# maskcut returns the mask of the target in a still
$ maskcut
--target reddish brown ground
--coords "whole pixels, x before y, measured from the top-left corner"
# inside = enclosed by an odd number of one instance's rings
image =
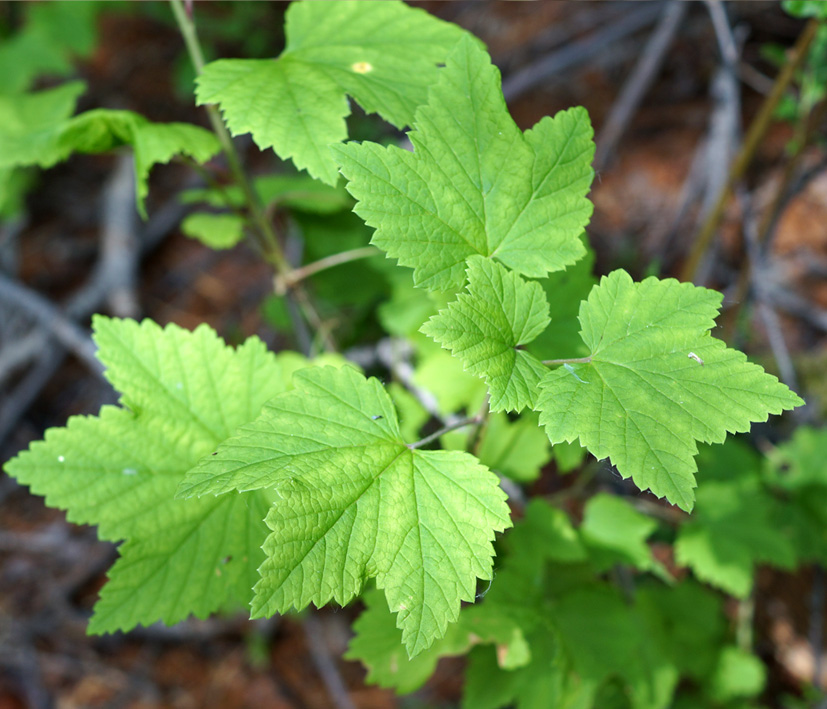
[[[188,624],[166,633],[156,628],[123,637],[87,638],[84,625],[114,551],[95,539],[93,530],[73,526],[5,477],[0,484],[0,708],[41,707],[311,708],[334,706],[312,657],[303,625],[291,617],[261,627],[236,618]],[[693,232],[695,208],[675,227],[682,189],[710,116],[709,81],[719,57],[707,15],[699,2],[691,8],[680,34],[613,159],[597,177],[592,195],[596,209],[590,232],[601,269],[622,265],[641,276],[652,258],[665,263],[667,276],[676,274]],[[143,315],[190,328],[206,321],[230,338],[259,333],[271,343],[276,339],[259,317],[257,305],[270,289],[270,274],[245,247],[214,254],[173,230],[142,265],[139,297]],[[84,281],[96,257],[100,191],[114,165],[112,157],[79,157],[46,173],[28,201],[29,223],[22,236],[20,277],[27,285],[59,301]],[[135,12],[103,17],[99,50],[80,70],[92,88],[83,105],[133,108],[156,120],[187,120],[207,124],[202,114],[175,94],[172,66],[183,59],[174,27]],[[505,75],[552,50],[542,43],[555,28],[569,27],[567,41],[588,38],[587,26],[617,8],[611,3],[426,3],[425,8],[465,26],[484,38]],[[512,113],[524,129],[548,113],[577,104],[587,106],[598,131],[651,28],[599,51],[586,62],[550,78],[512,104]],[[812,673],[812,656],[806,643],[808,573],[791,576],[764,572],[758,592],[759,647],[772,666],[771,698],[795,688]],[[807,263],[827,260],[827,173],[822,172],[783,212],[775,239],[776,264],[810,303],[827,308],[827,280],[807,270]],[[416,701],[397,700],[390,692],[365,686],[359,664],[341,661],[356,608],[321,613],[323,638],[356,707],[455,706],[461,694],[461,661],[445,661]],[[21,419],[0,452],[2,461],[74,413],[94,413],[108,395],[75,363],[68,360]],[[800,24],[784,16],[774,3],[742,2],[731,8],[737,24],[750,29],[743,51],[744,61],[765,74],[774,70],[759,58],[762,42],[793,43]],[[781,174],[789,127],[776,125],[762,145],[748,182],[761,206],[772,202]],[[714,285],[728,287],[743,260],[738,210],[733,207],[725,219]],[[803,358],[817,380],[824,369],[824,337],[799,319],[783,319],[794,356]],[[153,173],[150,214],[172,201],[189,173],[179,165]],[[762,99],[753,89],[743,87],[744,115],[748,121]],[[273,28],[272,55],[278,52],[278,8],[264,11]],[[243,51],[235,38],[218,46],[227,55]],[[760,346],[765,336],[756,323],[746,337]],[[808,162],[823,160],[823,148],[808,148]],[[220,14],[224,9],[198,6],[196,13]],[[249,151],[250,162],[267,165],[267,160]],[[664,242],[674,228],[671,247]]]

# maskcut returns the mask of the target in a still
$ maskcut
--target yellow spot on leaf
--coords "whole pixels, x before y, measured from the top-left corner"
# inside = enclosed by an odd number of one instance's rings
[[[355,62],[351,67],[353,71],[357,73],[364,74],[371,72],[373,69],[372,63],[361,61],[363,62]]]

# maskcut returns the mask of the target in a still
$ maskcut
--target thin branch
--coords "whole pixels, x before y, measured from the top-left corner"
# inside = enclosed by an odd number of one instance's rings
[[[825,597],[827,597],[827,586],[825,582],[825,568],[820,564],[815,564],[813,568],[813,578],[810,598],[809,627],[808,638],[814,663],[812,682],[815,688],[822,689],[823,661],[823,634]]]
[[[466,450],[476,456],[478,456],[479,449],[490,418],[490,392],[487,392],[479,410],[475,417],[478,421],[469,435]]]
[[[665,8],[659,21],[629,77],[625,83],[607,118],[596,140],[597,147],[594,162],[595,170],[600,171],[605,165],[609,156],[613,154],[618,143],[642,99],[654,81],[689,5],[681,0],[673,0]]]
[[[95,356],[95,348],[88,334],[45,298],[36,292],[21,284],[15,282],[0,273],[0,298],[14,303],[25,310],[47,330],[67,349],[75,354],[95,376],[102,376],[103,368]]]
[[[661,3],[644,3],[640,8],[629,12],[616,21],[608,22],[586,38],[568,43],[561,49],[545,56],[511,75],[503,81],[502,88],[506,101],[510,102],[521,96],[553,75],[588,60],[594,56],[606,52],[608,45],[638,31],[652,22],[660,12],[662,7]]]
[[[141,313],[137,292],[138,241],[136,232],[138,223],[135,202],[135,194],[134,159],[132,153],[125,153],[118,156],[115,169],[107,182],[102,201],[101,247],[102,251],[100,258],[109,265],[111,286],[107,300],[111,312],[118,317],[136,317]]]
[[[775,110],[805,58],[814,39],[819,25],[818,19],[813,18],[806,25],[793,50],[793,56],[783,67],[776,79],[772,91],[766,98],[749,128],[743,145],[731,168],[724,188],[720,192],[714,206],[708,215],[697,236],[681,274],[681,281],[692,281],[721,221],[726,207],[732,195],[735,184],[743,177],[772,121]]]
[[[465,418],[443,427],[437,431],[414,443],[407,444],[407,447],[412,450],[420,448],[436,440],[445,434],[454,430],[470,425],[480,424],[481,420],[479,415]]]
[[[758,310],[766,329],[771,349],[779,369],[781,379],[792,391],[798,391],[798,383],[792,359],[782,333],[778,316],[768,303],[769,299],[767,292],[764,259],[751,198],[744,190],[739,195],[743,208],[743,224],[744,238],[747,248],[749,277],[758,302]]]
[[[320,272],[339,265],[353,261],[378,255],[382,253],[373,246],[366,246],[334,254],[298,268],[294,269],[281,277],[277,276],[275,282],[276,295],[284,295],[298,283],[307,278]]]
[[[321,678],[336,709],[355,709],[347,689],[324,640],[321,623],[317,617],[312,613],[305,616],[302,625],[308,644],[311,656]]]

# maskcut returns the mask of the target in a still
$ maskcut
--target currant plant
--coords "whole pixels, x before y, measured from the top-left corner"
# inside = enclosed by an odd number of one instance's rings
[[[585,230],[591,215],[593,136],[587,111],[574,107],[521,132],[507,111],[498,73],[479,39],[399,2],[293,3],[286,13],[286,50],[275,60],[222,59],[204,66],[196,90],[197,103],[218,105],[232,134],[244,133],[309,175],[269,176],[188,193],[185,199],[212,207],[189,218],[184,229],[210,246],[226,249],[257,228],[281,296],[324,266],[289,267],[279,236],[266,221],[266,206],[290,209],[313,249],[313,219],[351,209],[374,231],[371,243],[400,265],[380,264],[393,293],[378,315],[391,334],[410,337],[419,358],[412,388],[431,389],[437,408],[429,411],[398,382],[386,386],[337,354],[272,353],[255,337],[233,350],[205,325],[193,331],[97,316],[93,325],[98,354],[121,401],[92,417],[74,417],[6,465],[4,470],[75,522],[98,525],[100,538],[122,543],[90,622],[90,633],[112,632],[242,607],[255,617],[365,599],[348,656],[365,662],[371,680],[407,693],[425,682],[440,656],[469,653],[466,706],[671,706],[680,679],[694,683],[681,701],[721,705],[760,693],[764,667],[728,634],[720,598],[698,580],[738,597],[749,595],[756,563],[786,567],[825,555],[824,538],[803,550],[794,542],[824,521],[817,505],[804,518],[778,502],[779,491],[807,507],[811,486],[823,494],[827,481],[805,463],[807,442],[796,439],[766,464],[754,451],[726,437],[804,403],[794,392],[711,334],[723,296],[673,279],[635,281],[622,269],[595,280]],[[222,134],[183,124],[153,124],[135,113],[100,109],[72,116],[81,85],[72,83],[0,104],[0,113],[16,116],[0,133],[0,167],[49,166],[75,152],[99,152],[129,144],[135,153],[137,204],[143,210],[150,168],[177,155],[203,165],[228,146]],[[559,471],[577,468],[586,452],[676,508],[675,555],[697,578],[677,582],[647,542],[664,525],[617,496],[601,493],[588,499],[578,525],[558,506],[538,496],[523,506],[520,484],[530,483],[553,457]],[[350,99],[399,128],[407,127],[411,148],[346,140]],[[784,455],[803,471],[785,478],[776,469]],[[430,436],[419,431],[435,415],[446,424]],[[635,573],[636,590],[612,581]]]

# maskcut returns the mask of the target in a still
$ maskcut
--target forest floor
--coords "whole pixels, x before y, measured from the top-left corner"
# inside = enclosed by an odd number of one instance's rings
[[[792,46],[803,24],[784,15],[776,2],[729,3],[729,26],[737,43],[734,82],[723,75],[719,41],[707,5],[687,2],[671,37],[664,18],[673,5],[610,1],[590,3],[424,2],[425,9],[470,29],[485,41],[502,73],[512,116],[525,129],[544,116],[574,105],[586,106],[596,129],[599,151],[592,197],[596,208],[588,233],[597,254],[598,273],[624,266],[636,279],[647,275],[680,276],[705,207],[720,190],[728,162],[768,91],[776,70],[763,56],[766,43]],[[444,660],[426,687],[407,699],[365,684],[361,665],[341,660],[358,608],[321,611],[308,623],[289,616],[259,623],[236,617],[187,622],[172,628],[154,626],[125,635],[87,637],[85,623],[117,549],[96,540],[95,529],[67,524],[64,516],[3,475],[0,484],[0,709],[192,707],[361,708],[458,706],[462,691],[462,661]],[[189,327],[208,322],[227,338],[258,334],[272,346],[280,343],[258,307],[270,290],[270,273],[244,245],[227,252],[212,252],[176,231],[183,210],[174,195],[193,178],[186,166],[172,165],[153,172],[148,222],[137,225],[143,244],[135,287],[119,305],[105,292],[94,306]],[[86,287],[99,258],[104,208],[117,177],[118,157],[80,156],[41,174],[27,199],[24,219],[0,226],[0,269],[61,307]],[[826,380],[827,278],[827,155],[823,143],[806,148],[799,162],[808,177],[784,202],[763,267],[777,290],[778,328],[795,367],[813,391]],[[163,8],[148,12],[105,12],[100,16],[99,44],[91,58],[79,64],[79,74],[90,86],[82,105],[130,108],[156,120],[207,121],[175,85],[186,56],[173,24],[162,20]],[[46,343],[13,370],[0,371],[0,458],[3,462],[73,414],[92,414],[115,397],[107,385],[21,314],[21,328]],[[771,669],[767,706],[813,677],[814,658],[807,640],[814,630],[806,606],[814,585],[810,571],[789,575],[762,570],[756,594],[757,648]],[[749,200],[733,201],[724,216],[718,241],[701,262],[696,281],[725,291],[725,307],[739,309],[736,284],[746,261],[742,233],[746,207],[760,215],[771,207],[782,184],[793,127],[778,120],[763,139],[744,182]],[[772,369],[771,332],[752,316],[735,331],[741,345]],[[652,77],[626,118],[617,114],[619,98],[638,62],[647,57],[654,63]],[[248,21],[278,28],[283,8],[270,3]],[[242,29],[233,40],[216,41],[216,51],[226,56],[244,52]],[[656,57],[649,40],[660,31],[668,41],[662,56]],[[219,23],[224,6],[213,8],[196,5],[196,19],[203,13]],[[6,353],[21,338],[0,340],[0,369]],[[243,138],[250,164],[265,161]],[[323,680],[332,671],[345,691]],[[76,321],[88,331],[85,315]]]

